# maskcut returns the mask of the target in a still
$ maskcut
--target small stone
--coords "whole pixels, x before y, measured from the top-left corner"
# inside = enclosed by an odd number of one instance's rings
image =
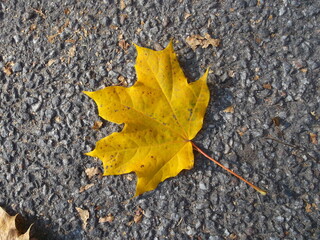
[[[13,35],[13,38],[15,42],[15,43],[19,43],[21,41],[21,37],[19,35],[15,35],[14,37]]]
[[[195,233],[194,229],[189,226],[187,226],[187,230],[186,233],[190,236],[194,235]]]
[[[105,26],[109,26],[111,23],[111,19],[109,17],[105,17],[101,20],[101,24]]]
[[[45,114],[47,118],[47,119],[51,120],[52,118],[56,116],[56,111],[51,109],[47,109],[45,113]]]
[[[279,16],[283,16],[286,12],[286,9],[283,7],[281,7],[279,11]]]
[[[98,70],[100,76],[104,77],[108,75],[108,74],[104,67],[102,66],[100,66]]]
[[[266,38],[270,36],[270,31],[267,29],[263,29],[259,30],[259,36],[262,38]]]
[[[207,189],[206,185],[202,182],[199,183],[199,188],[202,190],[207,190]]]
[[[36,102],[36,103],[31,105],[31,108],[33,112],[36,112],[40,109],[41,105],[41,101],[40,101]]]
[[[201,227],[201,223],[198,219],[195,224],[195,228],[197,229]]]
[[[21,62],[18,62],[14,64],[12,68],[13,72],[21,72],[23,68]]]
[[[117,82],[117,78],[119,77],[119,73],[116,72],[112,70],[108,72],[108,77],[112,79],[112,80]]]
[[[144,212],[144,216],[147,218],[150,218],[152,216],[152,212],[148,209],[147,208]]]
[[[275,221],[282,222],[284,221],[284,217],[282,216],[277,216],[275,219],[277,220]]]

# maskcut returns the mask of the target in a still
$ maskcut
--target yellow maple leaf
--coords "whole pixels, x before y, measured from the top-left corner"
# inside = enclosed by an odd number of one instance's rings
[[[206,81],[208,74],[208,70],[196,82],[188,83],[179,64],[171,41],[164,50],[156,51],[136,46],[138,54],[135,67],[137,75],[137,81],[132,87],[112,86],[93,92],[83,91],[96,102],[100,116],[104,119],[119,124],[125,123],[123,130],[119,133],[114,133],[98,141],[94,150],[85,154],[101,159],[103,163],[104,175],[117,175],[135,172],[138,177],[135,196],[155,189],[159,183],[168,178],[175,176],[184,169],[191,169],[194,164],[193,148],[227,171],[248,184],[260,193],[266,195],[265,191],[257,187],[221,164],[206,154],[191,141],[202,127],[204,115],[209,101],[210,95]]]
[[[156,51],[136,46],[138,54],[135,67],[137,75],[137,82],[131,87],[112,86],[93,92],[83,92],[95,101],[98,107],[99,114],[103,119],[120,124],[126,123],[121,133],[114,133],[98,141],[94,150],[86,154],[101,159],[103,163],[104,175],[116,175],[135,172],[138,178],[135,196],[156,188],[158,184],[168,178],[176,176],[182,169],[191,169],[195,163],[191,141],[202,127],[204,114],[209,101],[209,90],[206,82],[208,71],[197,81],[188,83],[180,66],[171,41],[164,50]]]
[[[30,236],[30,231],[31,225],[25,234],[20,234],[16,227],[16,216],[10,216],[4,209],[0,207],[0,240],[28,240],[30,239],[29,234]]]

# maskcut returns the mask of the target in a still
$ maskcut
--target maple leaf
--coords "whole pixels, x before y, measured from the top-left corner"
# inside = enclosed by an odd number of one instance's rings
[[[86,154],[101,159],[103,163],[104,175],[116,175],[135,172],[138,176],[136,191],[136,196],[156,188],[158,184],[168,178],[175,176],[184,169],[191,169],[194,164],[193,148],[190,141],[194,138],[202,126],[204,114],[209,101],[209,90],[206,83],[208,71],[196,82],[188,83],[180,66],[177,57],[174,52],[172,42],[164,50],[156,51],[136,46],[138,54],[135,67],[138,81],[131,87],[112,86],[93,92],[83,92],[96,101],[98,108],[99,114],[103,119],[120,124],[126,123],[121,133],[114,133],[98,141],[94,150]]]
[[[0,207],[0,239],[3,240],[28,240],[30,239],[29,234],[30,236],[30,231],[31,225],[25,234],[20,234],[16,227],[16,216],[10,216],[4,209]]]
[[[155,189],[159,183],[168,178],[175,176],[185,169],[191,169],[194,165],[193,147],[207,157],[191,140],[193,139],[202,127],[204,115],[209,101],[210,95],[207,83],[208,69],[197,81],[188,83],[179,63],[171,41],[164,50],[158,51],[136,46],[138,54],[135,67],[137,75],[137,80],[133,87],[112,86],[93,92],[83,91],[96,102],[100,116],[104,119],[119,124],[125,124],[123,130],[112,134],[98,141],[94,150],[85,154],[101,159],[103,163],[104,175],[117,175],[135,172],[138,177],[135,196]],[[210,157],[208,158],[239,178],[243,179]]]

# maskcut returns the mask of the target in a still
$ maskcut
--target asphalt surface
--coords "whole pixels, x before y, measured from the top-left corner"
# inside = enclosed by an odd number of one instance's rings
[[[39,239],[161,239],[320,239],[319,216],[319,187],[320,83],[319,79],[320,57],[320,1],[300,0],[267,1],[263,0],[151,1],[111,1],[21,1],[1,0],[0,6],[0,205],[11,214],[20,213],[28,223],[34,223],[33,236]],[[195,152],[195,168],[163,182],[156,190],[130,200],[135,190],[135,174],[101,177],[97,175],[89,179],[84,170],[93,167],[101,168],[100,162],[82,154],[93,149],[95,142],[114,131],[121,131],[121,126],[104,121],[99,131],[91,128],[99,120],[95,103],[81,92],[85,90],[93,91],[109,85],[125,84],[132,85],[135,81],[134,65],[136,54],[133,43],[158,50],[166,46],[170,39],[174,39],[174,47],[187,77],[193,82],[210,66],[209,83],[211,98],[204,125],[195,142],[209,154],[253,183],[269,192],[264,197],[199,154]],[[196,48],[194,52],[186,41],[187,36],[206,35],[222,40],[218,47]],[[89,211],[89,217],[85,229],[77,208]],[[108,222],[101,223],[101,218],[107,217]]]

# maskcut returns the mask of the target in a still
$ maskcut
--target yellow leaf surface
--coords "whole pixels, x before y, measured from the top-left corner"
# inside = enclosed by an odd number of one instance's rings
[[[135,172],[138,177],[135,196],[155,189],[159,183],[168,178],[175,176],[184,169],[191,169],[194,164],[193,148],[191,142],[203,125],[203,119],[209,100],[209,90],[206,82],[208,71],[197,81],[188,83],[180,66],[171,41],[164,50],[156,51],[137,46],[136,47],[138,53],[135,67],[137,75],[137,80],[133,87],[112,86],[93,92],[83,92],[96,102],[100,116],[104,119],[119,124],[125,124],[122,131],[114,133],[98,141],[94,150],[86,154],[101,159],[103,163],[104,175],[117,175]]]
[[[8,214],[6,212],[3,208],[0,207],[0,240],[28,240],[30,239],[29,234],[30,236],[30,227],[27,232],[23,234],[19,233],[19,232],[16,227],[16,221],[15,223],[16,216],[11,216]]]

